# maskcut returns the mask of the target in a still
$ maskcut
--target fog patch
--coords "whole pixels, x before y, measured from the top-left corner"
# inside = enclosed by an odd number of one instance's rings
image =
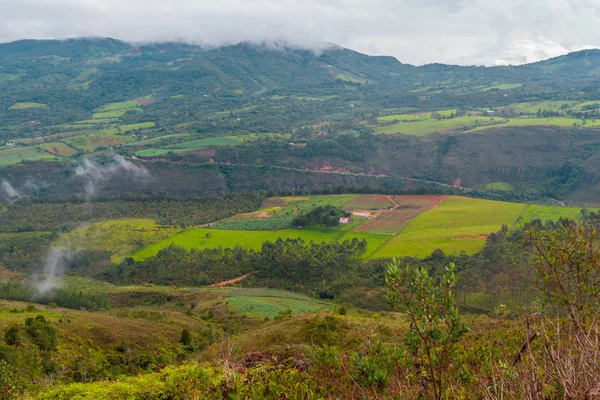
[[[125,176],[135,180],[148,180],[151,176],[146,168],[138,166],[119,155],[115,155],[112,163],[107,165],[102,165],[86,159],[83,163],[77,166],[75,170],[75,174],[85,179],[85,188],[86,196],[89,198],[96,194],[101,184],[117,176]]]

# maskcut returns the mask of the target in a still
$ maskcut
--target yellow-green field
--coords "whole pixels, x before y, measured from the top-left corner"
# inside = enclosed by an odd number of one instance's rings
[[[479,90],[481,91],[500,90],[508,90],[522,87],[524,85],[520,84],[497,84],[497,85],[486,87]]]
[[[62,156],[70,156],[78,152],[76,150],[64,143],[58,142],[50,142],[52,143],[47,143],[40,145],[40,148],[52,154]]]
[[[375,253],[373,257],[382,258],[401,256],[427,256],[438,247],[446,253],[459,253],[463,251],[470,254],[474,253],[481,249],[485,243],[487,235],[500,229],[503,224],[512,225],[526,208],[525,204],[512,203],[457,197],[449,197],[437,207],[416,217],[400,234],[389,241]]]
[[[89,135],[72,137],[64,140],[64,142],[73,147],[87,151],[92,152],[101,147],[111,147],[123,144],[132,140],[130,137],[122,136],[99,134],[91,134]]]
[[[545,111],[560,111],[566,108],[571,108],[577,105],[577,101],[545,101],[541,102],[532,102],[520,103],[514,104],[510,106],[514,111],[518,113],[531,114],[535,114],[538,110]]]
[[[121,220],[112,220],[88,225],[70,232],[62,236],[57,242],[57,246],[72,248],[79,250],[85,249],[89,250],[108,251],[112,254],[111,258],[113,262],[119,262],[130,253],[149,245],[165,239],[178,231],[174,228],[160,226],[150,219],[123,219]]]
[[[594,121],[590,120],[584,121],[580,119],[564,117],[541,118],[533,117],[523,117],[521,118],[512,118],[508,120],[502,119],[503,123],[496,125],[481,126],[468,130],[467,133],[489,129],[520,126],[547,126],[570,127],[577,125],[583,127],[595,127],[600,126],[600,121]]]
[[[502,118],[481,116],[463,116],[450,119],[443,119],[439,120],[431,119],[426,119],[422,121],[408,122],[402,122],[390,125],[377,127],[374,129],[376,134],[402,134],[418,136],[424,136],[436,132],[443,132],[464,129],[473,129],[482,126],[499,124],[507,120]]]
[[[9,110],[17,110],[35,108],[45,108],[49,107],[46,104],[33,102],[18,102],[9,107]]]
[[[551,220],[557,220],[560,218],[569,218],[575,220],[579,220],[581,216],[581,208],[571,207],[558,207],[552,206],[532,205],[528,205],[525,211],[518,222],[528,222],[536,219],[540,219],[544,222]]]
[[[420,112],[418,113],[413,113],[397,114],[385,116],[377,118],[380,121],[395,121],[393,120],[402,121],[416,121],[427,120],[432,118],[432,112]],[[446,110],[440,110],[434,112],[444,116],[449,116],[458,111],[455,109],[450,109]]]
[[[0,167],[2,167],[20,163],[21,161],[34,160],[53,158],[54,156],[36,147],[15,147],[0,151]]]
[[[268,230],[259,230],[251,227],[263,224],[271,225],[268,218],[274,218],[272,226],[278,226],[284,212],[299,213],[307,211],[303,204],[343,204],[356,195],[336,195],[334,196],[288,197],[267,199],[265,203],[282,204],[278,206],[273,205],[258,211],[241,215],[234,222],[227,218],[213,227],[191,228],[183,231],[178,228],[159,226],[150,219],[134,219],[112,220],[85,226],[62,236],[57,242],[58,246],[83,248],[91,250],[103,250],[111,252],[113,262],[118,262],[128,255],[139,261],[154,256],[162,249],[171,245],[181,246],[186,249],[231,248],[237,246],[257,250],[261,249],[263,242],[289,238],[299,238],[309,242],[338,242],[355,239],[365,239],[368,245],[365,258],[385,258],[411,256],[424,258],[438,248],[449,254],[464,252],[472,255],[484,246],[488,235],[501,229],[503,224],[516,229],[523,223],[534,219],[553,220],[563,217],[579,218],[581,208],[532,205],[451,196],[432,208],[426,208],[405,226],[393,233],[378,233],[357,229],[370,221],[365,218],[356,218],[349,224],[330,229],[304,228],[288,228],[289,223],[283,228]],[[249,223],[255,217],[261,224]]]

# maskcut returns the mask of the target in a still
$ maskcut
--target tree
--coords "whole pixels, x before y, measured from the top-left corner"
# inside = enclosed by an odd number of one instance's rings
[[[452,290],[456,284],[455,265],[451,262],[439,284],[435,285],[434,280],[424,268],[401,268],[395,258],[387,270],[386,279],[388,290],[387,298],[391,305],[406,315],[410,322],[410,329],[404,340],[407,351],[407,364],[412,364],[414,375],[420,377],[421,394],[427,398],[441,399],[447,396],[446,389],[449,382],[460,368],[458,360],[458,344],[469,329],[460,318]]]

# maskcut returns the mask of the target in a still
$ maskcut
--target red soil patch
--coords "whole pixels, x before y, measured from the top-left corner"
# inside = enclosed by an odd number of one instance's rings
[[[285,207],[288,205],[287,204],[283,199],[279,198],[268,198],[262,201],[262,208],[277,207]]]
[[[156,101],[157,100],[147,99],[144,99],[140,100],[136,100],[139,104],[146,105],[154,104]]]
[[[487,239],[489,235],[467,235],[463,236],[457,237],[451,239],[451,240],[460,241],[468,239]]]
[[[445,200],[446,196],[395,196],[389,199],[395,203],[395,209],[382,211],[377,217],[358,227],[355,231],[363,232],[394,234],[399,232],[404,228],[415,218],[420,214],[435,207]]]
[[[249,273],[233,279],[209,285],[207,286],[210,287],[222,287],[231,284],[236,283],[260,271],[255,271],[250,273]]]
[[[216,154],[216,149],[212,148],[208,149],[201,149],[189,152],[184,153],[187,154],[194,154],[203,157],[214,157]]]

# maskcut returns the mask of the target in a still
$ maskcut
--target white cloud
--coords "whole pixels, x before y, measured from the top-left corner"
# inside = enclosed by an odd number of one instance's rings
[[[233,44],[242,41],[284,40],[307,47],[318,47],[326,43],[334,43],[370,54],[396,56],[400,61],[418,64],[433,62],[472,64],[520,63],[533,61],[590,46],[600,46],[600,36],[596,33],[600,20],[600,0],[548,0],[542,3],[525,0],[223,0],[0,0],[0,42],[26,38],[59,38],[81,36],[108,36],[139,42],[175,40],[211,45]]]

